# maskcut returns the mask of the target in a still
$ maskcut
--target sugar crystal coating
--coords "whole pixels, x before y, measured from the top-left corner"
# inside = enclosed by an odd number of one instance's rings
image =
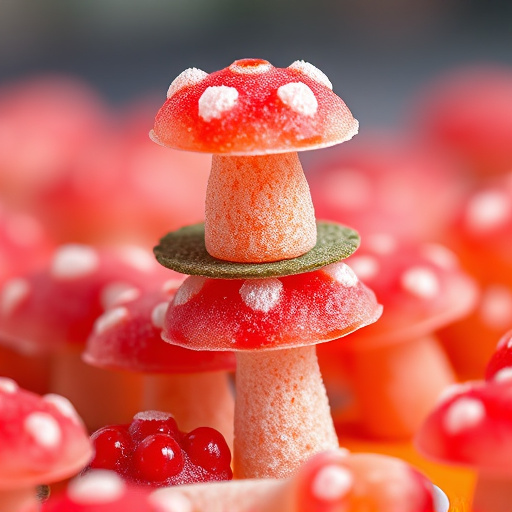
[[[294,83],[290,83],[283,85],[277,90],[277,94],[283,103],[299,114],[311,117],[315,115],[318,109],[318,102],[312,90],[305,84],[301,82]]]
[[[339,283],[347,287],[353,287],[357,285],[358,281],[358,277],[354,272],[349,266],[342,262],[338,262],[327,266],[321,270],[330,276]]]
[[[266,72],[270,70],[273,66],[268,62],[261,59],[243,59],[235,62],[229,66],[229,70],[235,73],[242,74],[261,74]]]
[[[74,502],[81,505],[96,504],[104,504],[116,501],[125,493],[126,486],[123,481],[117,474],[112,471],[102,470],[95,470],[75,479],[69,484],[67,492],[69,498]]]
[[[236,88],[224,86],[211,86],[206,89],[199,99],[198,105],[199,109],[199,116],[207,122],[213,119],[219,119],[226,112],[232,109],[236,105],[239,94]]]
[[[303,60],[297,60],[292,63],[288,68],[297,70],[309,76],[309,77],[332,90],[333,86],[331,82],[325,74],[319,69],[315,66]]]
[[[185,70],[176,77],[170,85],[167,92],[167,98],[170,98],[179,91],[184,88],[198,83],[208,76],[207,73],[197,68],[192,67]]]
[[[179,306],[185,304],[201,291],[206,281],[205,277],[197,276],[191,276],[183,283],[177,291],[174,298],[173,305]]]
[[[269,312],[280,300],[283,287],[282,282],[278,279],[266,279],[262,280],[248,280],[241,287],[239,292],[244,303],[252,309],[256,311]]]
[[[62,438],[61,430],[58,423],[50,414],[42,412],[33,412],[25,419],[24,426],[25,431],[40,445],[49,448],[54,448],[58,446]]]

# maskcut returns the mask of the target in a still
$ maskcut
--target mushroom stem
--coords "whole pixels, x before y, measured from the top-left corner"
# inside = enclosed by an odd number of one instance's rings
[[[214,155],[206,195],[205,230],[205,240],[207,251],[213,256],[220,259],[237,262],[269,262],[297,257],[307,252],[316,245],[316,227],[314,210],[309,188],[303,170],[296,152],[288,153],[257,156],[224,156]]]
[[[147,410],[159,410],[172,413],[182,431],[189,432],[198,427],[207,426],[214,428],[222,433],[229,446],[233,447],[233,432],[234,400],[233,391],[226,372],[219,371],[191,374],[154,374],[145,376],[144,398],[143,407]]]
[[[480,473],[477,478],[473,499],[472,510],[490,512],[510,512],[512,500],[512,480],[508,477],[498,477],[495,475],[488,475]]]
[[[234,473],[236,478],[284,478],[290,475],[303,463],[313,455],[321,451],[338,448],[338,441],[331,416],[329,404],[316,357],[315,345],[297,348],[255,352],[237,352],[234,457]]]
[[[369,435],[379,438],[410,438],[417,430],[438,399],[441,392],[448,386],[455,382],[455,376],[447,357],[434,336],[425,336],[420,338],[407,340],[397,343],[392,343],[367,349],[352,349],[347,345],[341,349],[344,372],[358,404],[359,423]]]
[[[0,490],[0,512],[38,512],[40,508],[40,503],[37,498],[37,494],[34,487],[26,488],[10,490]]]
[[[139,411],[142,398],[142,376],[135,373],[107,370],[94,367],[82,362],[80,350],[74,350],[68,349],[54,355],[52,362],[52,376],[51,391],[63,395],[72,402],[80,416],[84,419],[89,430],[94,431],[106,425],[124,423],[129,423],[135,414]]]

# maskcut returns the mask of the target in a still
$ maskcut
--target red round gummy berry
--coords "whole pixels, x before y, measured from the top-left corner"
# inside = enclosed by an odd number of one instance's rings
[[[142,441],[150,435],[160,433],[169,435],[177,440],[180,438],[180,434],[177,423],[173,416],[168,413],[157,411],[145,411],[135,415],[132,422],[129,427],[128,431],[136,443]]]
[[[93,433],[91,437],[95,452],[94,457],[89,465],[90,468],[99,469],[120,470],[127,460],[133,448],[132,440],[124,426],[108,426],[100,429]]]
[[[222,434],[210,427],[199,427],[185,435],[182,442],[183,448],[189,456],[193,464],[200,466],[209,471],[215,473],[223,472],[230,468],[231,458],[230,450]]]
[[[184,464],[184,457],[181,448],[175,439],[171,435],[160,433],[147,436],[139,445],[135,451],[134,456],[134,469],[140,479],[149,482],[162,482],[173,476],[177,475],[183,468]]]

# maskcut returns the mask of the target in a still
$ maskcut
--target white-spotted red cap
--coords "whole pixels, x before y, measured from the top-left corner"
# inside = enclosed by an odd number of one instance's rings
[[[350,342],[357,346],[369,346],[382,343],[391,343],[427,334],[454,321],[467,315],[476,305],[478,290],[474,281],[461,267],[455,254],[443,245],[427,243],[400,242],[390,235],[382,234],[367,235],[358,251],[346,261],[358,277],[374,291],[379,301],[383,304],[384,312],[378,323],[363,330],[350,338]]]
[[[512,382],[512,330],[510,330],[501,337],[494,353],[488,362],[485,373],[486,380],[491,381],[503,381],[508,380]]]
[[[235,355],[228,352],[194,351],[170,345],[162,342],[161,335],[165,314],[169,303],[182,281],[174,280],[155,290],[143,294],[139,297],[108,310],[96,320],[82,358],[89,364],[103,368],[151,373],[195,373],[226,370],[230,371],[235,369]]]
[[[40,396],[20,388],[15,381],[2,377],[0,381],[0,490],[10,490],[63,480],[76,474],[84,468],[93,454],[92,447],[87,431],[70,402],[62,396],[53,394]]]
[[[9,280],[0,288],[0,336],[5,342],[37,352],[50,351],[67,344],[84,345],[96,319],[108,308],[139,296],[143,290],[166,281],[173,273],[158,264],[151,253],[139,247],[129,246],[98,248],[89,245],[69,244],[59,247],[45,268],[34,273]]]
[[[221,280],[195,276],[188,277],[178,290],[167,311],[162,338],[171,343],[196,350],[254,350],[311,345],[340,337],[377,320],[382,310],[372,291],[360,282],[350,268],[341,261],[313,272],[278,278],[239,280]]]
[[[416,434],[415,443],[418,450],[425,456],[436,461],[470,467],[497,475],[512,477],[512,467],[510,463],[512,459],[512,380],[490,382],[476,381],[453,386],[442,396],[438,405],[427,418]]]
[[[225,69],[209,74],[194,68],[185,71],[177,77],[168,89],[168,98],[157,114],[151,136],[155,142],[177,149],[220,154],[251,155],[278,153],[314,149],[333,145],[350,139],[357,133],[358,124],[345,104],[332,90],[332,85],[324,73],[309,63],[298,61],[286,68],[276,68],[263,59],[243,59],[236,61]]]
[[[92,470],[82,476],[76,478],[69,483],[65,491],[50,498],[44,507],[44,512],[166,512],[151,503],[149,499],[150,490],[140,486],[136,486],[125,481],[113,471],[101,470]]]

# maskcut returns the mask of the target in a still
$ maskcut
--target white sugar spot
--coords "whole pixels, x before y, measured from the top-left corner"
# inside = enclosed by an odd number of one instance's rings
[[[424,299],[430,299],[438,295],[440,288],[440,283],[435,273],[430,269],[425,267],[421,267],[413,267],[407,270],[402,274],[400,282],[403,288],[415,296]]]
[[[200,82],[205,79],[209,74],[197,68],[188,68],[178,75],[173,81],[170,85],[167,92],[167,98],[170,98],[183,88],[191,86],[196,84]]]
[[[109,330],[115,327],[129,317],[129,311],[124,307],[120,306],[107,311],[99,317],[96,320],[94,324],[94,332],[99,335],[103,334]]]
[[[391,235],[387,233],[374,233],[364,238],[363,242],[366,248],[372,251],[377,254],[382,255],[388,255],[392,253],[396,250],[397,246],[397,242],[395,238]]]
[[[246,280],[239,290],[240,295],[244,303],[250,308],[256,311],[260,311],[266,313],[270,311],[280,300],[283,288],[283,284],[279,279],[273,278],[266,279],[256,279]]]
[[[438,403],[442,403],[448,401],[454,397],[465,393],[474,387],[474,384],[469,381],[462,383],[457,383],[449,385],[443,389],[437,399]]]
[[[495,373],[493,380],[499,382],[512,381],[512,367],[504,367]]]
[[[346,264],[342,262],[332,264],[328,265],[322,268],[322,271],[328,275],[336,281],[344,286],[349,287],[355,287],[358,283],[358,278],[354,271]]]
[[[505,286],[501,285],[492,285],[483,290],[479,310],[479,314],[482,321],[486,326],[493,329],[502,330],[512,327],[512,290]]]
[[[149,502],[157,508],[159,512],[193,512],[194,508],[189,498],[182,493],[177,489],[173,487],[169,487],[156,490],[149,497]]]
[[[12,379],[5,377],[0,377],[0,391],[1,391],[8,394],[13,394],[17,392],[19,388],[18,384]]]
[[[126,246],[121,249],[120,253],[120,257],[129,265],[142,272],[150,272],[156,268],[156,261],[151,253],[141,247],[135,246]]]
[[[212,120],[221,118],[222,114],[234,108],[237,102],[239,94],[237,90],[233,87],[223,86],[212,86],[207,88],[201,96],[198,103],[199,111],[199,116],[208,122]]]
[[[154,410],[148,410],[146,411],[138,412],[133,418],[133,420],[148,421],[165,421],[169,419],[175,417],[170,413]]]
[[[99,258],[97,253],[93,248],[82,245],[66,245],[58,249],[54,255],[51,267],[51,272],[54,278],[59,279],[73,279],[82,277],[93,274],[98,268],[99,264]]]
[[[273,66],[268,62],[261,61],[263,62],[258,62],[254,65],[248,65],[246,64],[242,66],[236,63],[230,64],[229,68],[232,72],[240,74],[262,74],[268,72]]]
[[[27,416],[24,422],[24,431],[31,436],[38,445],[47,448],[54,448],[58,446],[62,437],[61,429],[58,423],[50,414],[42,412],[35,412]]]
[[[301,82],[295,82],[286,84],[278,88],[277,94],[281,101],[291,109],[299,114],[311,117],[315,115],[318,109],[318,102],[312,90],[305,84]]]
[[[163,329],[164,323],[165,315],[169,305],[169,302],[162,302],[153,308],[151,315],[151,321],[153,326],[158,329]]]
[[[43,400],[54,405],[62,415],[76,422],[80,422],[79,417],[74,407],[70,401],[66,398],[57,394],[51,393],[43,396]]]
[[[68,485],[67,494],[70,500],[79,505],[110,503],[119,500],[123,495],[125,491],[125,485],[122,479],[114,471],[102,470],[97,469],[89,472],[83,476],[75,479]]]
[[[358,277],[360,279],[364,281],[367,280],[372,280],[377,277],[380,270],[380,266],[379,262],[375,257],[368,255],[361,255],[359,256],[355,256],[350,258],[349,262],[350,266],[355,273]]]
[[[0,296],[0,310],[3,316],[7,316],[14,312],[15,310],[29,294],[30,290],[30,285],[28,281],[22,278],[14,278],[5,283]]]
[[[352,487],[354,482],[351,474],[348,469],[331,464],[326,466],[320,470],[314,478],[311,484],[313,496],[320,500],[327,501],[332,501],[340,499],[348,493]]]
[[[498,227],[508,220],[512,212],[512,206],[509,199],[506,194],[500,191],[486,191],[475,195],[469,203],[466,212],[466,222],[469,229],[478,233]]]
[[[305,74],[317,82],[327,87],[332,90],[333,86],[331,82],[327,76],[319,69],[315,66],[303,60],[297,60],[290,65],[289,68],[297,70]]]
[[[448,270],[450,270],[458,267],[458,258],[451,250],[446,247],[442,245],[433,243],[428,243],[430,244],[425,244],[421,251],[424,257],[439,267]]]
[[[447,410],[443,422],[448,434],[454,435],[478,425],[485,419],[486,410],[483,404],[480,400],[474,398],[462,397],[451,404]]]
[[[138,298],[141,293],[139,289],[128,283],[116,282],[105,286],[101,293],[100,299],[103,309],[108,309],[116,305],[123,304],[130,302]]]
[[[178,306],[186,304],[190,300],[201,291],[203,287],[206,282],[206,278],[201,276],[189,276],[183,283],[177,291],[174,297],[173,301],[173,305]]]
[[[158,137],[153,129],[151,129],[148,134],[151,141],[161,146],[165,146],[165,145]]]

